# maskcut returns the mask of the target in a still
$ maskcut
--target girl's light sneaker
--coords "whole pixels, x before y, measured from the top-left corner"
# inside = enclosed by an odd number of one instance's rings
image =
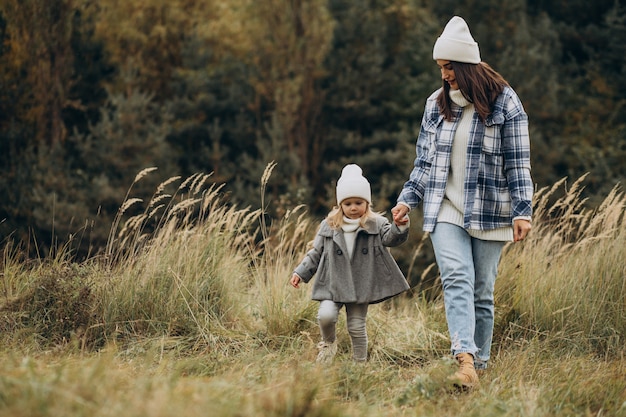
[[[327,364],[332,363],[334,357],[337,351],[337,342],[336,339],[333,343],[329,342],[321,341],[318,345],[319,352],[316,361],[318,363]]]

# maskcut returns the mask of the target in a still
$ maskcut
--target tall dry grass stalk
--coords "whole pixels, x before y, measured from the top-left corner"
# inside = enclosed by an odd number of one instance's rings
[[[287,283],[295,267],[295,262],[304,256],[311,243],[318,224],[306,214],[305,207],[301,205],[286,211],[283,217],[268,225],[264,215],[261,216],[262,241],[260,243],[260,256],[254,259],[252,271],[254,282],[251,288],[251,293],[255,300],[250,305],[253,316],[258,318],[266,332],[272,337],[283,336],[304,331],[309,328],[314,316],[314,309],[309,302],[309,294],[306,290],[296,291]],[[272,171],[276,164],[271,162],[267,167],[261,180],[261,200],[265,207],[265,191],[271,176]]]
[[[262,215],[260,219],[261,221],[261,232],[264,240],[267,240],[268,236],[268,233],[266,221],[266,203],[265,198],[266,194],[265,192],[273,171],[277,164],[273,161],[266,166],[263,174],[261,179],[260,192],[260,196]]]
[[[124,201],[114,219],[111,227],[105,251],[105,256],[110,256],[116,241],[115,235],[118,231],[119,224],[123,218],[124,213],[134,204],[141,202],[141,199],[134,198],[130,198],[130,194],[134,185],[144,177],[157,169],[155,166],[141,170],[136,176],[133,182],[127,191]]]

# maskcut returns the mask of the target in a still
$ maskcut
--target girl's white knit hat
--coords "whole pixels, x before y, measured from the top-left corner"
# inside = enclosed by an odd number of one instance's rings
[[[347,198],[356,197],[364,199],[371,204],[371,191],[370,184],[366,178],[362,174],[362,170],[357,164],[349,164],[344,167],[340,178],[338,179],[336,188],[337,204],[340,205],[342,201]]]
[[[477,42],[473,39],[468,26],[464,19],[458,16],[454,16],[447,24],[442,33],[435,43],[433,50],[433,60],[439,59],[466,63],[477,64],[481,62],[479,47]]]

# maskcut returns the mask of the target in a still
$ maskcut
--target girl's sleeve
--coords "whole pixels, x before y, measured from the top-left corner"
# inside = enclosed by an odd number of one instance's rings
[[[390,247],[397,246],[405,242],[408,238],[408,234],[409,230],[408,227],[401,229],[394,223],[389,222],[387,219],[381,216],[380,224],[379,228],[380,232],[380,235],[383,246]]]
[[[308,251],[304,258],[294,271],[305,283],[309,282],[318,269],[324,246],[324,237],[318,233],[315,238],[312,249]]]

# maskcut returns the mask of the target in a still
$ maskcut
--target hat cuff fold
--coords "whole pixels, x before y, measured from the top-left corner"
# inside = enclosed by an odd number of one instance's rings
[[[440,59],[466,63],[477,64],[481,62],[480,53],[478,45],[476,42],[467,42],[459,40],[444,38],[440,37],[437,40],[433,49],[433,59],[436,60]]]

